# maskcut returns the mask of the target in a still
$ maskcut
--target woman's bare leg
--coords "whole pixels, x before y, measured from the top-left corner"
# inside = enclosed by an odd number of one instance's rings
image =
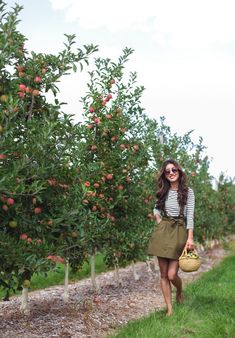
[[[169,260],[168,271],[168,278],[171,283],[176,287],[176,300],[178,303],[182,303],[184,299],[183,297],[182,288],[182,281],[180,277],[178,276],[179,264],[178,260]]]
[[[158,257],[158,261],[160,270],[161,277],[160,282],[161,288],[165,301],[167,308],[167,314],[168,316],[172,314],[172,297],[171,292],[172,292],[171,288],[171,284],[168,278],[168,271],[169,263],[169,259],[160,257]]]

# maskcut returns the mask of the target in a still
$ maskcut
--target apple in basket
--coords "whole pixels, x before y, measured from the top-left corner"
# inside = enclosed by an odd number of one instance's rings
[[[193,251],[188,251],[186,256],[190,258],[199,258],[199,256]]]

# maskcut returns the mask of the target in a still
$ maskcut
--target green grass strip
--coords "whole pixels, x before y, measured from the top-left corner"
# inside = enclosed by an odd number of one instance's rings
[[[117,334],[109,337],[122,338],[189,338],[193,337],[198,338],[235,338],[235,254],[227,257],[215,268],[205,273],[196,281],[188,285],[185,290],[185,302],[181,305],[174,304],[174,314],[170,317],[165,317],[165,311],[159,311],[139,320],[130,322],[128,325],[119,330]]]
[[[48,272],[47,275],[43,273],[33,275],[31,281],[30,291],[41,289],[57,285],[64,285],[64,264],[57,264],[56,269],[57,271]],[[80,270],[72,273],[71,271],[69,274],[69,282],[77,281],[90,276],[90,263],[85,262]],[[98,274],[107,270],[103,260],[104,254],[100,253],[96,255],[96,259],[95,263],[96,273]],[[5,295],[5,291],[0,287],[0,301]],[[17,291],[16,294],[21,294],[21,291]],[[9,293],[12,297],[13,292]]]

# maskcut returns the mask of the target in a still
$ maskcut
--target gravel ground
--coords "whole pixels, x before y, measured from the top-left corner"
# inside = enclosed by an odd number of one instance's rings
[[[65,303],[62,298],[63,286],[57,286],[38,291],[30,292],[29,295],[30,313],[28,316],[22,315],[19,310],[20,304],[20,297],[12,297],[10,301],[6,302],[0,302],[0,338],[67,338],[71,337],[76,338],[103,338],[128,321],[142,317],[165,306],[159,284],[159,271],[158,266],[149,273],[145,262],[135,263],[135,265],[139,278],[138,282],[134,280],[131,265],[120,270],[120,275],[123,281],[123,286],[116,285],[114,278],[114,273],[111,271],[97,275],[97,282],[99,286],[99,292],[93,293],[90,279],[85,279],[69,285],[69,293],[70,297],[69,302]],[[196,279],[205,271],[209,270],[223,258],[226,254],[222,248],[217,247],[201,253],[203,264],[197,272],[189,273],[184,273],[180,271],[180,275],[183,280],[184,285]]]

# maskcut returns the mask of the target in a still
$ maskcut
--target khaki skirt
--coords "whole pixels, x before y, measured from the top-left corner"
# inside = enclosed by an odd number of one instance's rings
[[[178,260],[183,250],[187,240],[187,230],[185,226],[185,222],[183,217],[178,218],[168,217],[163,217],[160,223],[156,227],[151,235],[150,240],[148,246],[147,253],[150,255],[166,258]]]

